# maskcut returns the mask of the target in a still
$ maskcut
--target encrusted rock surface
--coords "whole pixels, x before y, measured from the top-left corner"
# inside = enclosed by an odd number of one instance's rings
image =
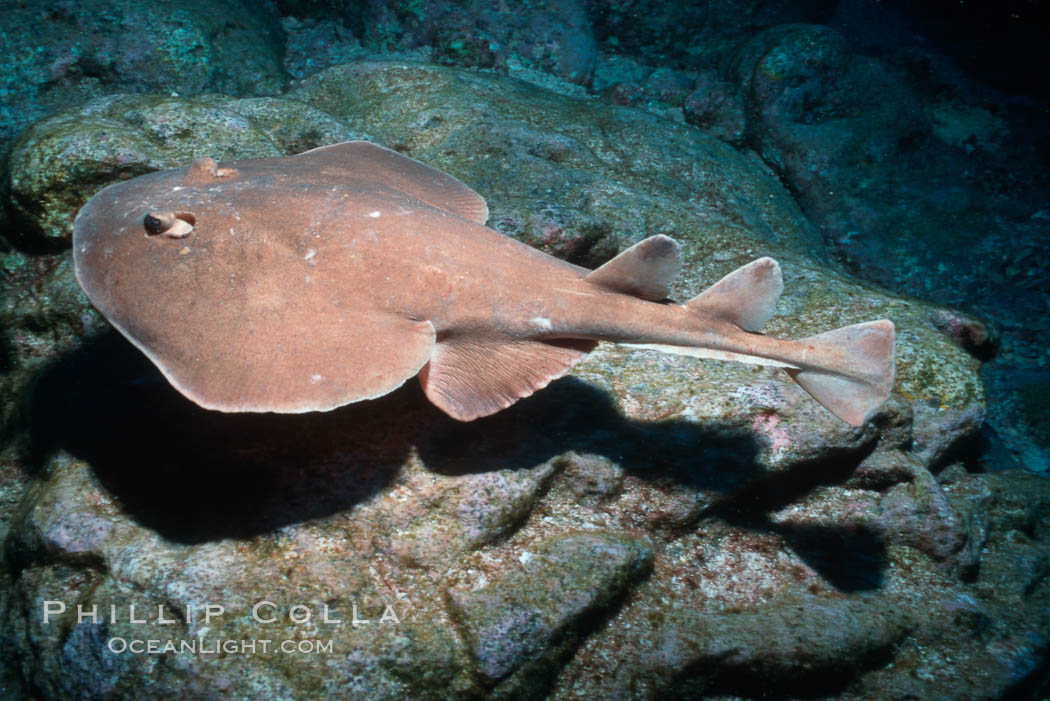
[[[461,622],[479,673],[485,682],[498,682],[526,665],[514,682],[523,683],[521,677],[533,677],[557,661],[556,655],[577,641],[580,619],[599,614],[624,593],[651,563],[653,553],[647,543],[621,535],[596,531],[563,534],[539,541],[532,549],[522,551],[518,558],[521,569],[474,591],[451,590],[450,595],[452,613]]]
[[[282,64],[284,36],[273,8],[248,0],[163,0],[78,0],[74,2],[4,3],[0,10],[0,56],[5,68],[0,79],[0,150],[28,122],[92,97],[119,92],[175,92],[184,96],[214,91],[235,95],[255,95],[279,93],[288,79]]]
[[[977,360],[936,322],[940,309],[860,284],[829,264],[817,233],[766,165],[687,125],[593,99],[569,98],[509,79],[432,66],[372,62],[337,66],[312,78],[238,127],[246,102],[223,99],[111,98],[41,124],[23,144],[23,165],[54,143],[82,144],[83,171],[69,178],[60,164],[12,169],[11,182],[34,182],[67,212],[95,186],[131,174],[110,165],[115,154],[130,151],[145,170],[204,153],[227,157],[292,152],[318,141],[363,134],[456,175],[488,198],[493,227],[575,261],[594,266],[634,240],[664,232],[683,242],[687,268],[673,293],[683,299],[755,256],[774,255],[784,264],[786,292],[768,332],[795,338],[864,319],[887,317],[898,323],[898,392],[865,428],[836,421],[778,371],[600,347],[567,378],[496,416],[461,425],[429,405],[414,382],[386,397],[318,415],[232,415],[203,411],[178,395],[140,354],[112,332],[71,347],[101,325],[72,285],[68,263],[22,262],[20,293],[2,308],[11,371],[5,380],[6,426],[21,439],[5,449],[5,499],[18,502],[5,521],[0,609],[0,682],[14,698],[660,698],[793,696],[993,698],[1031,688],[1045,663],[1050,627],[1050,488],[1044,480],[1012,473],[972,474],[955,461],[985,411]],[[87,146],[95,120],[122,100],[140,100],[140,112],[202,110],[217,117],[203,137],[183,131],[142,144],[137,137],[154,122],[111,120],[113,139]],[[214,654],[114,652],[119,640],[232,641],[237,650]],[[26,206],[24,217],[36,235],[62,240],[62,219]],[[280,136],[262,115],[296,114],[301,129]],[[319,652],[277,652],[280,642],[332,646]],[[67,610],[44,622],[44,601],[63,601]],[[77,620],[77,604],[100,615]]]
[[[989,96],[965,80],[942,58],[911,47],[883,50],[877,59],[855,51],[851,41],[830,26],[795,24],[768,28],[731,50],[725,76],[742,95],[746,118],[746,141],[778,172],[831,245],[830,252],[867,280],[947,305],[962,305],[994,322],[1003,337],[999,361],[988,368],[985,381],[991,398],[986,438],[1005,445],[1002,456],[988,461],[1001,467],[1020,465],[1033,472],[1050,471],[1046,405],[1025,400],[1046,384],[1050,323],[1045,311],[1050,290],[1050,265],[1039,252],[1050,246],[1050,219],[1045,200],[1050,181],[1046,152],[1026,128],[1026,108],[1012,108],[1004,96]],[[694,110],[692,120],[725,133],[725,121]],[[955,332],[969,333],[950,320],[941,320]],[[866,29],[854,28],[853,42],[868,34]],[[974,348],[987,359],[988,349]]]
[[[520,70],[525,68],[538,69],[573,83],[584,84],[589,82],[595,66],[597,47],[583,0],[537,0],[527,3],[494,3],[475,0],[431,0],[424,2],[406,3],[388,0],[371,0],[357,7],[349,6],[351,24],[362,27],[364,44],[376,50],[430,48],[434,60],[450,65]]]

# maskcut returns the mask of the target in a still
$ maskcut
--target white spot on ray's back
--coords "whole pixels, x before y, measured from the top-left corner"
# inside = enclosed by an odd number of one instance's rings
[[[315,256],[317,252],[316,249],[310,248],[305,252],[304,260],[311,261]]]
[[[318,374],[314,373],[316,374],[311,375],[311,383],[316,383],[320,382],[323,378],[322,374]]]
[[[381,212],[377,210],[375,211],[369,212],[366,216],[370,218],[378,218],[381,216]]]
[[[552,330],[552,324],[549,318],[541,317],[535,317],[530,320],[533,325],[542,330],[547,331]]]

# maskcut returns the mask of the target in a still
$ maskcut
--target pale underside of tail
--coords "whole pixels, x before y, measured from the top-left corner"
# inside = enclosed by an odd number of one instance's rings
[[[694,346],[680,346],[664,344],[634,343],[619,343],[623,347],[641,350],[651,350],[669,354],[708,360],[718,360],[773,367],[782,367],[786,369],[799,369],[798,366],[787,362],[758,356],[716,349]]]

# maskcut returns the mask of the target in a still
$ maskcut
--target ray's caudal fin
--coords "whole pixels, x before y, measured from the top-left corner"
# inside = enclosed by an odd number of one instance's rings
[[[854,426],[863,425],[869,415],[889,397],[895,379],[895,328],[890,320],[878,320],[848,326],[802,339],[784,347],[780,358],[772,359],[731,352],[707,352],[706,356],[764,364],[784,366],[789,376],[818,402],[839,418]],[[772,317],[783,286],[779,265],[772,258],[761,258],[731,273],[689,302],[686,308],[709,317],[729,322],[746,332],[756,333]]]
[[[817,401],[839,418],[854,426],[863,425],[870,414],[890,396],[895,378],[895,328],[890,320],[878,320],[848,326],[803,339],[799,343],[839,350],[844,357],[842,364],[824,367],[788,368],[787,373]]]

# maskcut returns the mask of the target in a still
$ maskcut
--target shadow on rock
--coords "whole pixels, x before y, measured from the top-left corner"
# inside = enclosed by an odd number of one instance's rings
[[[406,457],[424,398],[401,395],[332,412],[304,414],[229,414],[202,409],[177,393],[141,353],[112,331],[56,361],[39,375],[24,408],[28,423],[30,463],[41,467],[52,452],[61,448],[90,463],[103,485],[119,498],[125,510],[144,525],[177,542],[195,542],[253,535],[293,523],[329,515],[370,497],[390,481]]]
[[[448,475],[532,466],[568,451],[602,455],[641,478],[674,482],[694,490],[712,492],[725,498],[706,513],[736,526],[779,535],[806,562],[842,592],[878,589],[886,565],[885,546],[878,534],[864,528],[772,523],[768,514],[800,499],[817,485],[836,484],[848,478],[858,464],[874,447],[873,443],[865,451],[841,450],[783,473],[767,474],[758,461],[758,446],[752,432],[738,426],[715,423],[698,424],[679,420],[648,423],[627,420],[618,412],[609,395],[572,377],[553,383],[549,388],[495,415],[467,424],[448,420],[438,421],[419,445],[419,453],[428,468]]]
[[[674,481],[692,488],[730,494],[761,477],[763,470],[757,459],[759,448],[752,433],[735,426],[713,423],[699,424],[681,420],[642,422],[625,419],[608,393],[570,376],[554,382],[548,388],[492,416],[464,424],[450,419],[438,422],[419,444],[419,454],[429,469],[445,474],[464,474],[499,469],[530,467],[567,452],[602,455],[640,477]]]
[[[90,463],[102,483],[140,523],[178,542],[201,542],[228,537],[246,537],[343,511],[381,491],[398,473],[414,445],[427,469],[448,475],[531,467],[569,451],[602,455],[642,478],[668,481],[726,496],[711,514],[743,527],[779,532],[809,562],[842,589],[864,589],[881,577],[882,543],[835,527],[814,533],[770,523],[765,513],[836,477],[822,465],[791,472],[791,489],[781,477],[764,474],[754,436],[742,428],[721,424],[697,424],[679,420],[650,423],[625,420],[607,393],[570,377],[496,415],[468,423],[457,422],[430,405],[415,381],[378,400],[349,405],[334,411],[303,414],[228,414],[202,409],[177,393],[142,354],[112,331],[56,361],[41,373],[27,400],[30,463],[41,467],[55,450],[63,449]],[[862,456],[843,455],[838,471],[850,472]]]
[[[736,493],[712,509],[710,513],[736,526],[778,535],[809,565],[840,591],[851,592],[876,590],[881,586],[887,563],[884,539],[872,530],[860,525],[838,527],[820,524],[775,523],[767,515],[798,501],[816,486],[840,483],[846,480],[859,462],[874,449],[873,444],[859,454],[855,451],[845,451],[803,464],[790,471],[771,476]]]

